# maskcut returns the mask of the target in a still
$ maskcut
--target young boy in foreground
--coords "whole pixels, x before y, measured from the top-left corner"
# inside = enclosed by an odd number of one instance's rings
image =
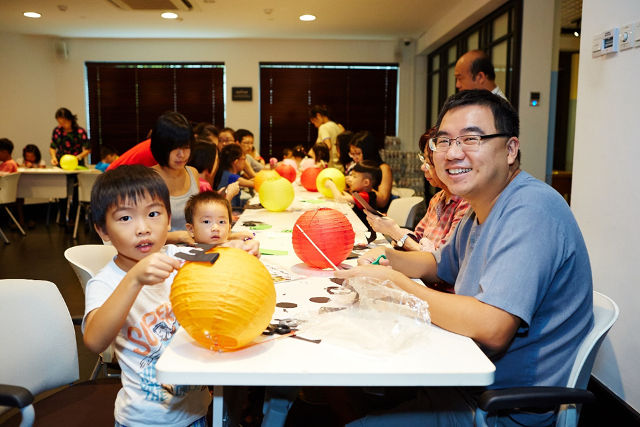
[[[94,227],[102,239],[111,242],[117,251],[116,257],[87,283],[83,329],[85,345],[94,352],[103,352],[114,340],[117,358],[122,371],[121,378],[123,387],[116,398],[114,415],[117,424],[130,427],[153,424],[168,426],[204,426],[207,408],[212,398],[204,386],[168,386],[157,383],[155,372],[155,364],[179,326],[173,314],[169,297],[171,284],[181,262],[172,256],[178,252],[178,247],[165,244],[170,224],[170,211],[169,192],[162,178],[153,170],[140,165],[119,167],[100,176],[93,187],[91,201]]]

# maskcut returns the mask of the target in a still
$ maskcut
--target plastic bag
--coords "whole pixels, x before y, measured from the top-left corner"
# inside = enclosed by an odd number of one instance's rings
[[[430,320],[427,302],[398,288],[391,282],[362,277],[350,279],[342,284],[344,288],[353,290],[357,294],[351,305],[335,310],[320,310],[304,319],[300,325],[300,335],[312,338],[319,338],[326,342],[340,346],[378,353],[382,352],[397,353],[410,349],[414,341],[428,339]]]

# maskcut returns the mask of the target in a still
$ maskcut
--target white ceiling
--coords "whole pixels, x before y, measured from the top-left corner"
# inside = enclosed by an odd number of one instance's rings
[[[187,0],[194,6],[191,11],[177,11],[181,17],[176,22],[160,18],[160,10],[124,10],[115,5],[124,2],[147,5],[151,2],[179,2],[183,0],[0,0],[0,32],[55,36],[64,38],[83,37],[136,38],[299,38],[332,39],[392,39],[417,38],[442,16],[447,8],[453,8],[460,0],[383,0]],[[317,20],[313,22],[300,22],[298,16],[305,13],[317,15]],[[21,16],[24,11],[37,11],[43,15],[38,19],[31,19]]]

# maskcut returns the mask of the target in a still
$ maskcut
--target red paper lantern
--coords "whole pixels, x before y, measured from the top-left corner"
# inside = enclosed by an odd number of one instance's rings
[[[355,239],[355,233],[349,221],[343,214],[336,210],[327,208],[323,208],[315,210],[308,211],[299,217],[293,228],[292,242],[295,253],[303,262],[310,266],[322,269],[333,267],[298,228],[298,225],[332,263],[337,266],[345,260],[352,250]]]
[[[301,179],[301,183],[304,188],[309,191],[316,192],[318,191],[316,183],[316,179],[318,175],[322,170],[322,168],[312,167],[306,169],[302,172]]]
[[[291,182],[292,183],[295,181],[296,177],[296,169],[291,166],[292,165],[282,163],[281,164],[277,166],[276,171],[279,175],[285,178]]]

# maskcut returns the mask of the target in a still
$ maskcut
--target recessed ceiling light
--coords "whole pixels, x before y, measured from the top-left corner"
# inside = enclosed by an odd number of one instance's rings
[[[304,21],[312,21],[316,20],[316,16],[315,16],[311,14],[304,14],[299,17],[299,20]]]
[[[573,33],[575,37],[579,37],[580,35],[578,31],[574,31],[574,33]]]
[[[36,12],[25,12],[22,14],[26,17],[31,18],[40,18],[41,16],[41,14]]]
[[[179,16],[175,13],[171,12],[165,12],[161,14],[161,17],[165,19],[177,19],[178,17]]]

